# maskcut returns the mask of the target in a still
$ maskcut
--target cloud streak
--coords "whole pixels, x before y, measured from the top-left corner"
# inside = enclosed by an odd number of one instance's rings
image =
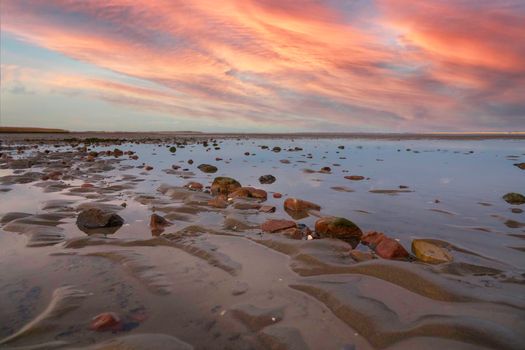
[[[164,0],[141,2],[125,0],[87,1],[59,0],[50,1],[2,0],[2,32],[25,42],[41,47],[120,75],[122,80],[86,76],[80,71],[77,77],[58,72],[58,77],[44,75],[37,84],[64,93],[72,91],[128,108],[144,110],[147,123],[147,111],[160,111],[176,119],[220,122],[233,127],[244,123],[246,130],[260,130],[280,125],[287,130],[404,131],[473,130],[512,130],[525,127],[525,107],[521,100],[525,93],[525,30],[521,24],[525,19],[525,6],[522,1],[452,0],[415,2],[406,0],[378,0],[374,2],[265,0],[185,1]],[[31,79],[21,77],[16,80],[27,86]],[[12,69],[5,68],[5,75],[13,76]],[[126,77],[134,79],[135,83],[126,82]]]

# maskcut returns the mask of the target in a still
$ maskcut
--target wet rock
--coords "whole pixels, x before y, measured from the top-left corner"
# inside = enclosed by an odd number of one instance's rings
[[[234,286],[232,290],[232,295],[236,296],[241,295],[247,292],[249,288],[249,286],[246,282],[236,281]]]
[[[436,264],[451,262],[453,259],[452,255],[444,249],[430,242],[420,239],[416,239],[412,241],[411,249],[413,254],[420,260],[427,263]]]
[[[213,195],[222,194],[227,195],[239,188],[241,188],[241,184],[237,181],[235,179],[228,177],[216,177],[213,182],[210,189]]]
[[[514,166],[515,166],[522,170],[525,170],[525,162],[521,162],[523,163],[515,163]]]
[[[146,171],[150,171],[154,169],[153,167],[148,165],[149,166],[145,166],[144,168]]]
[[[335,238],[340,239],[347,242],[354,248],[358,245],[362,236],[362,232],[360,228],[348,219],[340,217],[322,217],[316,221],[315,226],[315,232],[322,238]]]
[[[272,151],[277,153],[280,152],[281,152],[281,147],[277,146],[276,146],[272,148]]]
[[[90,330],[97,331],[103,331],[118,330],[119,326],[121,325],[121,321],[117,314],[110,312],[105,312],[98,315],[93,318],[90,324]]]
[[[155,213],[151,215],[150,220],[150,226],[152,234],[156,236],[160,234],[164,231],[167,226],[171,226],[173,224],[167,220],[163,217]]]
[[[348,175],[350,176],[345,176],[344,178],[349,180],[356,181],[360,181],[365,179],[365,177],[364,176],[352,175]]]
[[[273,194],[273,198],[277,198],[276,199],[282,198],[282,194],[277,192]]]
[[[218,171],[218,168],[212,165],[208,164],[202,164],[198,166],[198,169],[205,173],[214,173]]]
[[[329,167],[322,167],[319,172],[321,173],[325,173],[326,174],[331,173],[331,168]]]
[[[115,213],[107,212],[97,208],[92,208],[82,211],[78,216],[76,222],[78,228],[84,232],[89,234],[94,233],[103,233],[110,234],[116,232],[124,223],[124,219]]]
[[[171,146],[169,149],[169,150],[171,153],[175,153],[177,149],[175,146]]]
[[[267,198],[267,192],[261,189],[257,189],[252,187],[241,187],[230,193],[230,197],[235,198],[252,198],[261,200],[265,201]]]
[[[259,182],[262,184],[271,184],[275,182],[276,180],[276,179],[273,175],[269,174],[267,175],[263,175],[259,177]]]
[[[384,235],[383,233],[377,232],[370,232],[363,236],[361,240],[361,243],[370,247],[376,254],[382,258],[387,259],[407,259],[409,256],[408,252],[405,249],[400,243],[393,239]]]
[[[260,213],[261,212],[268,213],[274,213],[276,211],[276,207],[274,206],[268,205],[264,205],[259,208]]]
[[[264,232],[274,233],[288,229],[297,227],[297,225],[294,221],[279,219],[272,219],[265,221],[261,226],[261,230]]]
[[[198,191],[204,190],[203,189],[203,185],[201,183],[195,182],[190,182],[186,184],[185,187],[191,190]]]
[[[521,195],[523,194],[515,193],[506,193],[502,198],[508,203],[512,205],[520,205],[525,203],[525,196]]]
[[[511,212],[514,213],[518,214],[523,213],[523,209],[519,208],[511,208]]]
[[[258,226],[259,225],[248,222],[241,216],[233,215],[229,215],[229,216],[225,218],[223,226],[226,229],[234,231],[242,231],[259,228],[258,227]]]
[[[295,198],[287,198],[284,202],[284,210],[295,211],[320,210],[321,208],[320,206],[314,203],[307,201]]]
[[[290,164],[291,162],[287,159],[283,159],[279,161],[283,164]]]
[[[191,159],[190,159],[186,162],[191,165],[192,164],[195,162]]]

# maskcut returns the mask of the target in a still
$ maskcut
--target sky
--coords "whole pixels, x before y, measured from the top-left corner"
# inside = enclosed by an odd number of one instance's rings
[[[525,131],[525,0],[227,0],[100,0],[0,0],[1,52],[0,114],[2,126],[58,127],[71,130],[132,131],[305,132],[406,132]]]

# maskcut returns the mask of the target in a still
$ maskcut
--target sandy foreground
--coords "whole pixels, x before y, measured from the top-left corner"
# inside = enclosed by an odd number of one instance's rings
[[[23,349],[417,349],[519,349],[523,347],[525,323],[525,223],[523,204],[525,146],[522,135],[391,135],[325,134],[305,135],[157,133],[72,133],[64,134],[0,134],[0,348]]]

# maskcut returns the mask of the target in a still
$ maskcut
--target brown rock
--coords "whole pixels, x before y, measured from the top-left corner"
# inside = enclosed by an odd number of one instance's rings
[[[189,182],[189,183],[184,186],[190,190],[199,191],[203,190],[203,185],[201,183],[195,182]]]
[[[213,182],[211,186],[211,190],[212,194],[216,195],[217,194],[222,194],[227,195],[239,188],[242,186],[239,182],[232,178],[226,177],[216,177]]]
[[[515,166],[522,170],[525,170],[525,162],[521,162],[523,163],[517,163],[513,165]]]
[[[364,176],[352,175],[348,176],[346,176],[343,178],[350,180],[357,181],[364,180],[365,178]]]
[[[409,254],[401,244],[395,240],[391,238],[386,236],[382,233],[376,232],[372,232],[367,234],[362,238],[361,243],[367,245],[374,250],[376,254],[382,258],[387,259],[405,259],[409,257]]]
[[[267,192],[261,189],[257,189],[252,187],[241,187],[230,193],[230,197],[235,198],[253,198],[262,200],[266,200],[267,198]]]
[[[227,207],[228,206],[228,202],[226,197],[223,195],[218,195],[218,196],[213,198],[208,201],[208,205],[215,208],[223,209]]]
[[[146,166],[143,168],[147,171],[149,171],[153,170],[153,167],[152,166]]]
[[[112,312],[104,312],[94,317],[91,322],[89,328],[94,331],[102,331],[115,330],[119,328],[121,324],[120,317],[119,319],[118,315]]]
[[[293,198],[287,198],[284,202],[284,208],[291,211],[304,211],[312,209],[313,210],[320,210],[321,208],[320,206],[314,203],[307,201],[299,199]]]
[[[167,220],[163,217],[157,214],[153,213],[150,218],[150,227],[153,235],[158,235],[163,232],[166,227],[172,225],[172,223]]]
[[[273,198],[279,199],[277,198],[282,198],[282,194],[277,192],[273,194]]]
[[[355,261],[357,262],[361,262],[371,260],[375,258],[373,254],[370,252],[364,252],[356,250],[351,250],[349,253],[350,257]]]
[[[261,226],[262,231],[265,232],[273,233],[277,232],[291,228],[297,227],[296,223],[294,221],[278,219],[270,219],[263,223]]]
[[[358,245],[362,236],[362,232],[360,228],[351,221],[341,217],[322,217],[316,221],[315,226],[315,231],[322,239],[327,237],[340,239],[349,243],[354,248]]]
[[[268,205],[264,205],[259,208],[260,213],[261,212],[268,213],[274,213],[276,211],[276,207],[274,206]]]

